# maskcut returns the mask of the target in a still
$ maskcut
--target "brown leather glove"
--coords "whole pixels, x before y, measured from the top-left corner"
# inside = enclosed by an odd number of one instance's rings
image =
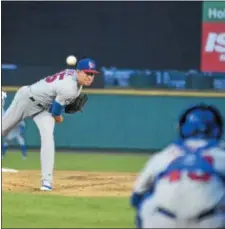
[[[82,111],[82,109],[87,101],[88,100],[88,96],[85,94],[81,94],[83,95],[80,95],[71,103],[65,106],[65,111],[64,109],[65,113],[66,113],[70,114],[75,113],[79,111]]]

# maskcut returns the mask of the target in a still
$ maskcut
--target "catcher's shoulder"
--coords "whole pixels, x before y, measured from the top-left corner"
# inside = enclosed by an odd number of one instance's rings
[[[156,152],[156,154],[154,154],[156,159],[162,161],[172,158],[174,158],[181,154],[181,152],[179,148],[173,143],[170,144],[165,147],[160,151]]]

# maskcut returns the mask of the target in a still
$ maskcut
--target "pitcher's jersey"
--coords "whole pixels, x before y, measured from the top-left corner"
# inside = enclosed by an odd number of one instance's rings
[[[35,83],[30,86],[30,93],[34,98],[37,101],[41,104],[45,106],[51,105],[53,101],[56,100],[62,105],[68,104],[72,102],[78,95],[79,87],[77,81],[77,75],[76,70],[71,69],[67,69],[65,70],[60,72],[53,75],[47,77]]]

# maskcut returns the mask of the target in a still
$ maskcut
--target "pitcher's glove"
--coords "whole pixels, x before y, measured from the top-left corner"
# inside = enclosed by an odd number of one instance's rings
[[[87,101],[88,100],[88,96],[85,94],[81,94],[83,95],[80,95],[71,103],[65,106],[65,113],[66,113],[70,114],[75,113],[79,111],[82,111],[82,109]]]

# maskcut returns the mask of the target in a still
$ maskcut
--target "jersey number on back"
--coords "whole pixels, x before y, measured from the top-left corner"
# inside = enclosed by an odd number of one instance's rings
[[[198,181],[202,181],[204,182],[209,181],[210,177],[211,177],[210,174],[206,173],[198,174],[194,172],[190,172],[187,174],[190,179],[193,180]],[[180,171],[175,171],[173,172],[168,175],[168,180],[169,178],[170,182],[175,182],[180,180],[182,175],[182,172]],[[208,156],[204,156],[204,159],[208,161],[211,164],[213,164],[214,160],[213,161],[213,157],[206,155]]]
[[[65,71],[64,71],[57,73],[51,76],[46,77],[45,80],[47,83],[51,83],[55,81],[56,80],[63,80],[65,75]]]

